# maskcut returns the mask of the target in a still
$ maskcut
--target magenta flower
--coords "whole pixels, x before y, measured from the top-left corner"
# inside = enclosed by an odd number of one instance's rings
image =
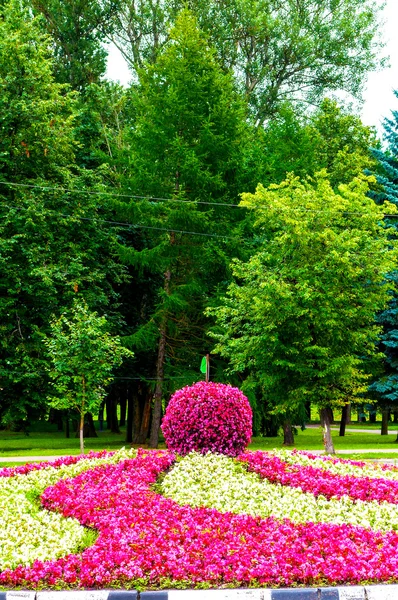
[[[220,383],[207,383],[202,381],[190,386],[184,387],[172,396],[166,410],[161,426],[168,449],[184,456],[193,450],[201,453],[214,452],[225,454],[231,456],[237,456],[246,448],[250,441],[252,433],[252,411],[248,400],[239,389]]]

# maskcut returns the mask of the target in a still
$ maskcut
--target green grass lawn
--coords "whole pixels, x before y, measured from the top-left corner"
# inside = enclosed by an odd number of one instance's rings
[[[74,455],[79,453],[79,439],[73,436],[67,440],[63,432],[58,432],[55,425],[50,425],[46,423],[38,423],[32,427],[29,435],[27,436],[20,432],[0,431],[0,457],[5,458],[19,456],[40,456],[63,455],[67,454]],[[394,458],[394,452],[398,458],[397,432],[393,424],[390,424],[390,434],[386,436],[357,432],[346,432],[345,437],[339,437],[338,430],[331,433],[337,451],[344,449],[352,449],[350,456],[360,456],[364,458]],[[121,428],[121,434],[114,434],[107,431],[98,431],[98,438],[86,438],[85,443],[86,451],[103,449],[110,450],[116,450],[126,445],[124,428]],[[323,450],[322,427],[308,428],[303,431],[299,429],[295,439],[295,448],[302,450]],[[260,449],[267,450],[283,447],[283,436],[271,438],[254,438],[249,447],[252,450]],[[375,453],[363,455],[356,455],[355,450],[364,448],[375,449]],[[358,429],[371,428],[379,428],[380,424],[368,424],[355,424]],[[377,453],[378,449],[390,450],[392,454]],[[159,445],[164,448],[164,443]],[[0,467],[6,464],[0,463]]]
[[[65,436],[65,433],[56,431],[56,426],[50,426],[46,423],[42,424],[38,422],[31,430],[28,436],[20,432],[0,431],[0,457],[15,456],[45,455],[79,454],[79,439],[75,437],[73,432],[68,440]],[[98,438],[85,438],[85,446],[87,451],[94,450],[116,450],[126,445],[124,428],[123,427],[120,434],[114,434],[107,431],[97,431]]]
[[[395,441],[397,437],[396,432],[391,433],[387,436],[379,436],[374,434],[347,432],[344,437],[339,437],[339,431],[332,431],[332,437],[336,450],[343,449],[357,449],[361,448],[389,449],[393,452],[398,450],[398,445]],[[322,429],[320,427],[315,429],[311,428],[304,431],[299,430],[299,432],[295,437],[295,447],[301,450],[319,450],[323,449]],[[283,443],[282,435],[274,438],[254,438],[249,449],[269,449],[282,447]]]

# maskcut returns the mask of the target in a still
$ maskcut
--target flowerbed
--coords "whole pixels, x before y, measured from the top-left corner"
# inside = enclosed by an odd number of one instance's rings
[[[398,543],[397,470],[337,460],[330,461],[300,453],[245,452],[236,460],[225,456],[191,454],[181,459],[166,451],[140,451],[136,454],[104,454],[87,461],[25,469],[27,474],[6,468],[0,471],[0,492],[24,494],[37,512],[57,520],[62,540],[71,536],[70,520],[78,533],[84,527],[93,532],[92,544],[80,552],[64,543],[55,544],[56,537],[54,528],[44,558],[32,544],[18,557],[9,557],[10,569],[4,563],[0,575],[0,585],[28,587],[136,587],[289,585],[298,584],[313,585],[383,581],[398,581]],[[42,510],[31,501],[32,490],[41,493]],[[8,518],[14,519],[16,508],[14,504]],[[3,538],[0,538],[0,556],[3,557]],[[18,531],[21,539],[27,534]]]

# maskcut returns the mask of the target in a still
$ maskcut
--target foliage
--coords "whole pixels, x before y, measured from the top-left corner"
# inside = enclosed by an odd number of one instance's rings
[[[83,89],[91,83],[99,81],[100,77],[104,75],[106,68],[106,58],[107,54],[102,44],[106,36],[113,30],[113,23],[119,4],[119,0],[76,0],[65,2],[59,2],[55,0],[31,0],[35,13],[42,16],[42,22],[46,30],[52,37],[54,43],[55,69],[55,78],[62,83],[68,83],[74,89]]]
[[[370,146],[377,146],[375,134],[372,128],[362,124],[360,118],[350,112],[343,106],[329,99],[325,99],[313,113],[304,117],[288,104],[281,106],[277,115],[267,123],[265,127],[252,130],[250,143],[244,149],[245,168],[240,186],[246,191],[254,191],[258,181],[266,187],[272,183],[281,183],[290,172],[301,178],[312,176],[318,171],[326,169],[332,187],[336,189],[342,183],[349,183],[353,178],[362,174],[364,170],[375,168],[375,159],[371,156]]]
[[[123,357],[132,356],[131,352],[121,346],[119,338],[110,334],[108,324],[105,317],[99,317],[96,313],[90,312],[86,304],[75,301],[69,314],[65,313],[59,318],[51,321],[51,336],[44,340],[52,364],[49,372],[56,395],[49,398],[51,406],[58,409],[69,409],[76,410],[80,415],[80,428],[81,452],[83,452],[83,433],[84,417],[87,412],[98,412],[106,392],[105,388],[112,380],[112,370],[122,363]]]
[[[386,277],[392,287],[389,303],[386,309],[377,315],[377,321],[383,329],[380,341],[380,347],[384,354],[384,361],[382,370],[371,384],[370,390],[379,403],[385,408],[396,408],[398,397],[398,297],[397,292],[398,272],[394,269]],[[371,150],[377,162],[373,170],[377,183],[373,186],[369,194],[377,204],[391,203],[398,206],[398,112],[393,110],[391,118],[384,120],[384,137],[388,144],[386,150],[375,147]],[[386,217],[386,221],[390,223],[394,231],[394,237],[397,237],[397,219]]]
[[[230,370],[254,375],[275,412],[290,413],[309,401],[321,407],[343,404],[358,397],[365,390],[372,363],[378,355],[376,345],[380,328],[374,322],[374,314],[386,305],[390,285],[383,279],[396,263],[395,243],[390,236],[390,229],[382,224],[383,211],[367,197],[368,183],[358,178],[335,193],[322,172],[315,180],[302,183],[292,176],[280,185],[272,185],[267,189],[259,186],[255,194],[244,194],[242,204],[254,211],[257,228],[263,237],[262,247],[245,263],[235,261],[233,268],[235,279],[219,305],[208,311],[217,318],[218,330],[214,335],[217,340],[216,350],[230,359]]]
[[[185,387],[173,394],[167,407],[162,424],[162,429],[168,449],[185,455],[194,450],[202,453],[215,452],[237,457],[249,444],[252,433],[252,413],[249,402],[239,389],[219,383],[199,382],[193,385]]]
[[[238,87],[249,99],[254,120],[262,123],[279,110],[280,105],[287,100],[299,105],[317,104],[325,94],[342,89],[358,97],[367,72],[384,63],[378,58],[381,44],[377,34],[380,8],[373,0],[342,0],[338,2],[327,0],[313,0],[304,3],[291,0],[282,3],[276,0],[231,0],[221,3],[216,0],[191,0],[188,6],[197,17],[200,27],[209,34],[212,43],[216,47],[218,61],[225,70],[233,69]],[[160,5],[154,1],[138,3],[124,0],[116,32],[115,41],[135,71],[147,60],[154,63],[168,40],[168,31],[185,2],[175,0],[167,0]]]

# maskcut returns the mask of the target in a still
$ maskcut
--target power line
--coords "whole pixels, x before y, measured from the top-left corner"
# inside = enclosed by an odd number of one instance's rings
[[[136,381],[155,382],[159,381],[186,380],[190,380],[195,378],[193,374],[190,376],[171,376],[159,378],[151,377],[147,377],[143,376],[139,377],[112,376],[112,380],[127,380]],[[34,372],[28,372],[24,371],[22,372],[14,371],[10,372],[5,375],[0,375],[0,379],[16,375],[27,375],[27,376],[48,374],[48,371],[39,370]]]
[[[228,208],[233,208],[246,209],[247,207],[237,204],[192,200],[183,200],[173,197],[160,197],[148,195],[140,195],[118,194],[111,192],[92,191],[87,189],[81,190],[74,188],[70,188],[51,186],[41,186],[33,184],[26,184],[4,181],[0,181],[0,185],[5,185],[9,187],[18,187],[36,189],[44,191],[59,191],[67,193],[73,193],[97,196],[106,196],[116,198],[141,199],[151,201],[161,201],[179,203],[195,204]],[[302,211],[320,213],[326,213],[329,212],[321,209],[316,209],[297,207],[292,206],[278,211]],[[363,216],[367,214],[363,212],[347,211],[343,211],[345,215],[354,215]],[[388,218],[398,218],[398,214],[383,213],[381,216]],[[107,223],[116,223],[123,226],[131,226],[124,223],[119,223],[112,221],[101,221]],[[176,230],[174,232],[189,233],[196,233]],[[209,234],[196,234],[199,235],[211,235]],[[85,218],[81,217],[82,221]],[[216,236],[219,237],[226,237],[224,236]]]
[[[96,218],[97,217],[85,217],[57,212],[52,210],[49,215],[64,218],[72,218],[84,221],[90,221],[98,223],[114,225],[131,229],[136,227],[143,229],[153,230],[171,233],[179,233],[189,235],[193,235],[213,238],[233,240],[241,240],[242,238],[233,237],[229,236],[182,230],[150,226],[146,226],[138,223],[128,223]],[[11,210],[22,210],[24,207],[12,207],[8,205],[1,205]],[[251,239],[249,238],[243,238],[246,239]]]
[[[197,204],[233,208],[245,208],[236,204],[230,204],[218,202],[213,202],[193,200],[183,200],[173,197],[167,197],[169,198],[146,195],[140,195],[120,194],[112,192],[106,192],[86,190],[87,189],[81,190],[74,188],[69,188],[54,186],[41,186],[33,184],[28,184],[16,183],[4,181],[0,181],[0,185],[5,185],[11,187],[17,187],[37,189],[44,191],[61,191],[67,193],[71,193],[84,194],[98,196],[106,196],[116,198],[139,199],[153,201],[163,201],[179,203]]]

